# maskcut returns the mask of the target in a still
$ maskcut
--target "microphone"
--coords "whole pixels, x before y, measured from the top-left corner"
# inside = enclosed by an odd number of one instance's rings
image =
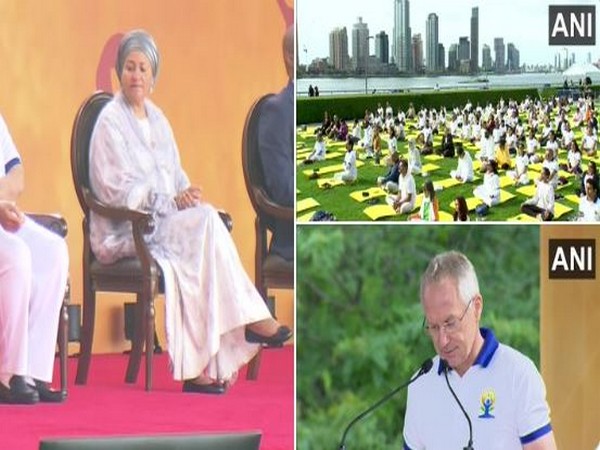
[[[346,450],[345,442],[347,434],[353,425],[398,393],[401,390],[405,388],[422,376],[429,372],[434,364],[430,358],[423,362],[418,373],[407,382],[402,384],[387,394],[374,404],[362,412],[351,421],[345,429],[339,446],[339,450]]]
[[[446,382],[449,389],[465,417],[468,423],[469,429],[469,440],[467,446],[464,447],[463,450],[474,450],[473,445],[472,423],[470,418],[456,394],[452,388],[449,382],[448,375],[449,366],[446,360],[440,359],[441,362]]]

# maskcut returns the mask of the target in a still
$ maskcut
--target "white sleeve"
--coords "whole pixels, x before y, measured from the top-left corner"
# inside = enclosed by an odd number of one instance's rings
[[[546,391],[544,383],[536,367],[529,359],[525,359],[515,375],[514,384],[514,388],[516,411],[516,425],[521,443],[526,444],[534,441],[551,431],[550,414],[548,405],[546,401]]]
[[[6,124],[3,117],[0,114],[0,162],[2,166],[0,169],[0,174],[4,174],[6,166],[12,161],[16,159],[20,160],[20,156],[17,150],[13,140],[9,132]]]
[[[425,448],[423,443],[419,436],[418,426],[417,425],[418,421],[414,398],[414,390],[409,387],[407,395],[407,404],[405,417],[404,421],[403,438],[404,443],[403,450],[421,450]]]

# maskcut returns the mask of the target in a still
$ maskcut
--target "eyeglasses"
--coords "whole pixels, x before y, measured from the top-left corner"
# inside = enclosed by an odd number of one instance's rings
[[[423,323],[423,327],[424,331],[428,333],[431,337],[439,336],[441,330],[443,330],[446,335],[450,335],[458,331],[461,323],[473,301],[474,298],[471,298],[464,311],[459,318],[451,318],[446,321],[440,325],[434,325],[428,324],[424,317]]]

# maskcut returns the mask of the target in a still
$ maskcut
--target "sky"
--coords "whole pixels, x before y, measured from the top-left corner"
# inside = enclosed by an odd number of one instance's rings
[[[439,23],[439,40],[444,46],[447,60],[448,49],[452,43],[458,43],[460,36],[470,36],[470,20],[472,7],[479,7],[479,60],[481,65],[481,49],[484,43],[489,45],[494,60],[493,41],[494,37],[503,37],[505,45],[510,42],[514,43],[520,53],[521,64],[554,64],[554,56],[565,47],[548,45],[548,4],[561,4],[596,5],[596,46],[569,46],[567,52],[576,54],[576,63],[586,62],[588,53],[592,52],[592,63],[600,59],[600,0],[410,0],[410,23],[412,34],[421,33],[425,45],[426,20],[429,13],[437,13]],[[329,57],[329,32],[337,27],[347,27],[349,51],[351,57],[351,30],[360,15],[368,25],[370,35],[374,35],[383,30],[388,34],[390,43],[390,56],[393,37],[394,0],[296,0],[299,62],[304,65],[318,57]],[[370,40],[371,53],[374,54],[374,40]]]

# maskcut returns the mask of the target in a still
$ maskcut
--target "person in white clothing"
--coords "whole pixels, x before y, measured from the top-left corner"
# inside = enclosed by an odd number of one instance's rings
[[[540,179],[537,184],[535,196],[525,201],[521,206],[521,212],[544,221],[551,221],[554,216],[554,205],[555,201],[554,188],[550,182],[550,172],[548,168],[544,167],[541,172]]]
[[[541,161],[541,159],[537,152],[540,148],[540,145],[535,135],[534,129],[532,128],[529,133],[527,140],[526,138],[527,153],[530,163],[537,163]]]
[[[457,169],[450,172],[451,177],[454,178],[463,183],[473,181],[474,175],[473,162],[470,153],[464,150],[463,146],[459,143],[457,147],[458,162]]]
[[[409,214],[414,208],[416,200],[416,187],[414,178],[408,169],[408,163],[404,160],[400,160],[400,174],[398,180],[398,193],[396,196],[392,195],[387,195],[387,203],[391,205],[398,214]]]
[[[578,217],[578,221],[587,222],[600,222],[600,199],[598,195],[598,187],[592,179],[587,179],[585,184],[586,192],[580,199]]]
[[[517,151],[517,155],[515,159],[515,170],[511,170],[507,171],[507,175],[513,179],[515,185],[525,185],[529,184],[529,178],[527,173],[527,169],[529,164],[529,158],[525,152],[525,148],[521,145]]]
[[[309,164],[317,161],[321,161],[325,160],[326,154],[326,145],[324,141],[323,135],[320,130],[317,135],[317,139],[314,146],[313,152],[308,156],[304,162],[305,164]]]
[[[343,172],[335,173],[334,178],[345,182],[350,183],[354,182],[357,178],[357,167],[356,152],[354,149],[354,144],[353,140],[349,139],[346,143],[346,152],[343,164],[344,168]]]
[[[263,299],[244,269],[230,234],[222,222],[216,209],[202,199],[200,189],[192,185],[181,165],[179,153],[170,124],[161,110],[148,98],[154,87],[159,68],[160,57],[154,39],[144,30],[134,30],[124,35],[118,47],[116,67],[121,89],[101,111],[92,134],[90,146],[90,185],[99,200],[112,206],[147,211],[154,215],[155,232],[146,239],[150,252],[162,270],[165,282],[166,327],[170,366],[174,379],[183,381],[182,391],[192,393],[223,394],[235,379],[240,368],[258,352],[260,344],[280,345],[291,337],[292,333],[288,327],[280,325],[271,315]],[[135,254],[130,224],[91,214],[90,230],[92,250],[100,263],[110,263]],[[288,74],[293,74],[293,33],[291,26],[286,32],[283,48]]]
[[[421,156],[418,148],[417,148],[415,139],[411,137],[408,140],[408,163],[409,173],[414,174],[420,174],[422,169]]]
[[[481,199],[484,203],[490,207],[496,205],[500,202],[500,183],[498,174],[496,161],[492,160],[486,164],[486,171],[484,175],[484,181],[482,185],[476,187],[473,192],[475,197]]]
[[[546,152],[544,160],[542,163],[543,167],[548,169],[549,173],[549,177],[548,181],[553,187],[555,190],[558,186],[559,182],[559,178],[558,174],[559,168],[557,157],[554,156],[554,152],[549,149]]]
[[[437,354],[433,359],[433,368],[409,386],[408,390],[403,434],[405,450],[442,450],[466,448],[467,442],[477,449],[528,450],[557,450],[553,432],[543,379],[532,361],[520,352],[499,342],[492,330],[480,327],[484,303],[475,269],[467,257],[458,251],[448,251],[432,258],[421,279],[420,299],[424,315],[424,330],[429,336]],[[470,439],[470,429],[456,399],[457,397],[472,425],[472,443]]]
[[[582,152],[586,155],[592,157],[596,157],[597,145],[597,136],[595,135],[591,126],[588,126],[587,129],[586,134],[583,138],[581,146]]]
[[[50,402],[62,402],[65,398],[62,393],[51,389],[48,384],[52,379],[55,348],[60,310],[66,287],[68,272],[68,252],[64,239],[42,227],[25,216],[17,205],[17,200],[24,188],[24,172],[19,154],[2,117],[0,116],[0,328],[0,403],[33,404],[39,401]]]

